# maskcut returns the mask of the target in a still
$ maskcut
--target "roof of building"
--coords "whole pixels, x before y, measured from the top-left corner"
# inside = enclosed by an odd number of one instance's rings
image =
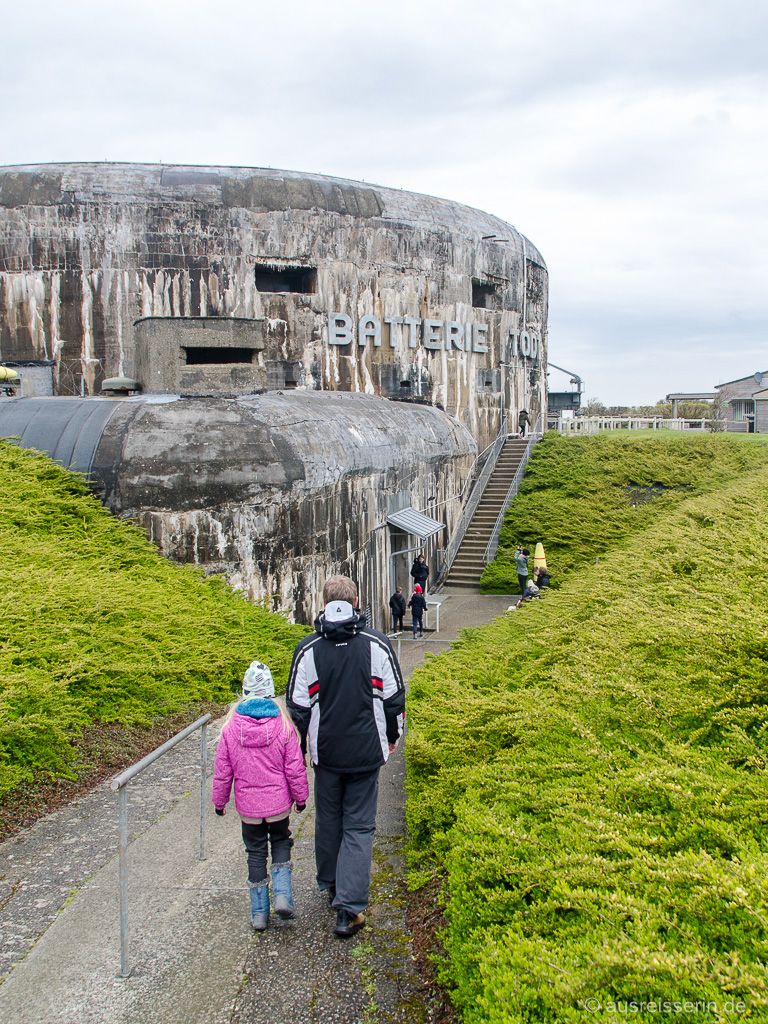
[[[762,378],[768,379],[768,370],[764,371],[759,371],[755,374],[720,384],[715,386],[717,389],[731,385],[752,382],[760,386],[762,385]]]
[[[666,395],[666,401],[696,401],[711,400],[717,397],[717,395],[711,392],[707,393],[670,393]]]
[[[387,519],[388,524],[399,528],[412,535],[424,540],[443,529],[445,524],[426,515],[411,507],[407,507],[389,515]]]
[[[455,232],[491,244],[508,246],[545,268],[545,263],[535,246],[509,223],[475,208],[440,198],[325,175],[268,168],[93,162],[0,166],[0,207],[55,206],[62,204],[148,204],[187,201],[264,213],[272,211],[317,211],[387,222]]]

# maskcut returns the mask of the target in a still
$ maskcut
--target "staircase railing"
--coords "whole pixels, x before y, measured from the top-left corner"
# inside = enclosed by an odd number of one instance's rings
[[[542,435],[538,432],[531,432],[529,435],[528,444],[522,457],[501,508],[483,556],[483,563],[488,564],[495,556],[498,548],[500,533],[506,510],[519,492],[527,463],[534,445],[541,439]],[[536,426],[540,426],[538,420]]]
[[[504,416],[498,436],[490,447],[491,449],[481,472],[472,489],[459,521],[453,531],[446,549],[441,572],[436,585],[438,586],[444,582],[466,533],[489,479],[492,474],[508,436],[508,419]],[[471,471],[467,479],[471,479]]]

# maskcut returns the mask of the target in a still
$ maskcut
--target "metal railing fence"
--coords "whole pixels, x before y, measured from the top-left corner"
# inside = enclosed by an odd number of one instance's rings
[[[647,429],[696,430],[703,431],[711,428],[712,421],[708,419],[674,418],[631,416],[609,416],[582,416],[566,419],[558,418],[555,423],[555,428],[563,435],[592,434],[608,430],[634,430]]]
[[[533,446],[540,440],[542,435],[537,432],[532,432],[529,436],[528,444],[503,502],[483,556],[483,561],[486,565],[495,557],[498,547],[500,532],[503,522],[505,513],[511,502],[518,493]]]
[[[443,563],[442,572],[438,581],[438,585],[444,581],[464,537],[482,496],[483,492],[494,469],[508,436],[508,419],[504,416],[499,434],[491,446],[491,450],[480,474],[472,489],[459,521],[454,529],[446,549]]]
[[[111,783],[111,789],[119,792],[119,876],[121,955],[120,977],[125,978],[130,975],[129,956],[128,881],[127,849],[128,845],[127,800],[127,784],[161,756],[169,751],[199,728],[201,729],[200,790],[200,845],[199,860],[205,860],[206,826],[207,724],[213,716],[209,713],[187,727],[116,778]]]

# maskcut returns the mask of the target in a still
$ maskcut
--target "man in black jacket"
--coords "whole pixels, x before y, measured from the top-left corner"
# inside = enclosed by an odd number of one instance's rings
[[[427,581],[429,574],[429,568],[425,560],[425,556],[422,554],[417,556],[414,560],[410,573],[414,581],[414,585],[418,584],[422,589],[423,594],[427,594]]]
[[[378,771],[394,750],[404,728],[405,690],[398,662],[385,635],[366,626],[365,617],[357,611],[357,590],[352,580],[341,575],[328,578],[323,591],[324,608],[315,621],[315,633],[302,640],[295,649],[286,692],[286,705],[298,729],[305,753],[308,745],[315,776],[315,850],[318,886],[329,891],[337,916],[334,932],[340,937],[352,936],[364,926],[368,897],[378,795]]]

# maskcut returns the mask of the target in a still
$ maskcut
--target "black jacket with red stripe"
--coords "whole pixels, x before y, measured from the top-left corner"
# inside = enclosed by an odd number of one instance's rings
[[[396,743],[403,731],[405,707],[405,690],[397,659],[387,638],[379,631],[366,627],[365,617],[343,602],[329,602],[328,608],[315,619],[315,633],[302,640],[295,649],[286,692],[286,705],[300,733],[303,752],[308,747],[312,763],[330,771],[345,773],[372,771],[385,763],[389,755],[389,742]]]

